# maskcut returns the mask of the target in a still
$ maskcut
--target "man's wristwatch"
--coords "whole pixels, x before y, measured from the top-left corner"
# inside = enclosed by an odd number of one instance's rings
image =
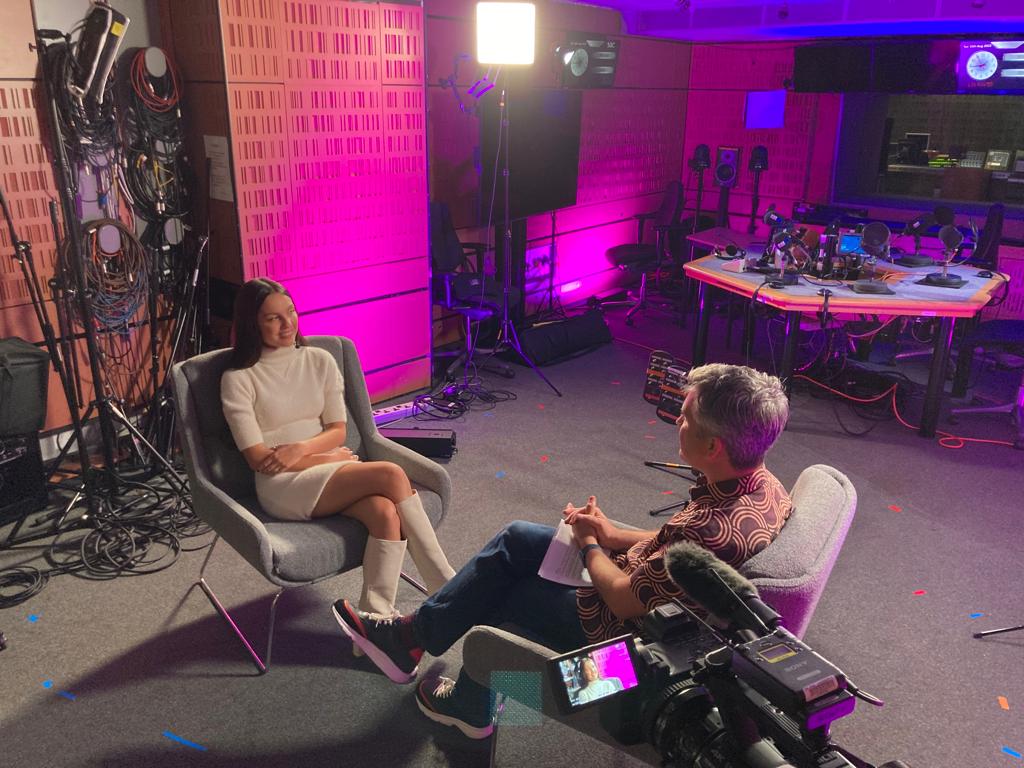
[[[585,568],[586,564],[586,557],[588,552],[593,549],[601,549],[600,545],[596,543],[589,543],[580,548],[579,552],[581,561]]]

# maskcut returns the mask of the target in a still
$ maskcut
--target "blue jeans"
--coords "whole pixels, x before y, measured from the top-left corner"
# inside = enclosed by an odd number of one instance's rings
[[[575,588],[548,581],[536,575],[554,533],[553,527],[515,520],[500,532],[443,587],[420,606],[413,619],[414,632],[421,646],[433,656],[440,656],[475,625],[497,626],[509,621],[521,627],[534,639],[562,653],[588,644],[577,613]]]

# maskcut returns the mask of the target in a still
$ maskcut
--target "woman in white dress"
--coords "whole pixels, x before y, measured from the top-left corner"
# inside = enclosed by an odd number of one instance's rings
[[[587,656],[580,663],[578,671],[584,683],[577,693],[577,701],[581,704],[588,703],[616,692],[623,690],[623,686],[618,677],[602,678],[599,670],[595,662],[591,657]]]
[[[260,278],[244,283],[236,298],[234,312],[234,347],[230,366],[220,382],[223,410],[236,444],[255,473],[257,498],[268,514],[281,519],[300,520],[343,514],[363,522],[369,534],[363,560],[363,585],[359,609],[387,616],[395,615],[394,605],[404,554],[408,550],[431,595],[454,575],[416,493],[401,466],[385,461],[362,461],[343,445],[346,437],[344,383],[334,357],[325,350],[307,345],[299,332],[295,307],[286,289],[274,281]]]

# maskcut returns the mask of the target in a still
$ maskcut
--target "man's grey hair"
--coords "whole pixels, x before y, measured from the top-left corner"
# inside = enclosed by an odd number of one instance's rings
[[[781,382],[778,378],[745,366],[722,364],[708,364],[691,369],[687,377],[687,385],[696,388],[695,405],[692,421],[701,434],[721,439],[734,469],[749,470],[759,466],[785,426],[789,413],[789,402]]]

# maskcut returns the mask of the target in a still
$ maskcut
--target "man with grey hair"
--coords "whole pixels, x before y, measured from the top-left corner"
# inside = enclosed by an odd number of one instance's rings
[[[394,682],[412,682],[424,650],[439,657],[474,625],[516,623],[550,647],[561,652],[638,630],[643,616],[661,604],[688,596],[670,579],[663,557],[668,546],[686,540],[700,544],[731,565],[738,566],[769,544],[781,529],[793,507],[781,483],[764,467],[764,458],[788,419],[788,401],[779,379],[743,366],[712,364],[690,370],[681,414],[677,420],[680,457],[701,474],[688,504],[658,530],[642,531],[618,528],[605,516],[592,495],[583,508],[568,504],[562,514],[570,526],[594,586],[576,589],[542,579],[536,574],[555,529],[519,520],[505,527],[441,589],[408,616],[388,619],[358,611],[345,600],[336,601],[332,610],[343,630]],[[484,738],[491,733],[490,692],[462,672],[457,681],[445,677],[419,683],[416,694],[418,707],[431,720],[456,727],[471,738]]]

